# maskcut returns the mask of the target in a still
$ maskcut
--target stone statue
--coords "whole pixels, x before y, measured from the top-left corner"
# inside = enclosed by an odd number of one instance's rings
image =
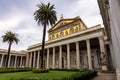
[[[101,60],[101,64],[106,64],[106,56],[104,52],[101,52],[100,56]]]

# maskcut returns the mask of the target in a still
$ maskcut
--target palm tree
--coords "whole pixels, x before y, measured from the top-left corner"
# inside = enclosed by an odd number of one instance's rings
[[[53,23],[54,25],[57,20],[56,13],[54,5],[52,5],[49,3],[47,4],[41,3],[36,6],[39,8],[39,9],[35,11],[34,16],[35,19],[39,26],[41,24],[43,27],[43,33],[42,44],[42,48],[41,61],[41,68],[43,68],[43,56],[45,51],[44,48],[45,42],[46,30],[46,26],[51,25],[52,27]]]
[[[8,42],[9,46],[8,48],[7,61],[5,66],[7,69],[8,65],[8,62],[11,48],[12,43],[15,42],[17,44],[19,40],[17,37],[17,34],[10,31],[8,31],[5,33],[6,34],[2,36],[3,40],[3,42]]]

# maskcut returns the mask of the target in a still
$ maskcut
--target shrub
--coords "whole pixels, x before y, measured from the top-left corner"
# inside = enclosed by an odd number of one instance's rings
[[[57,71],[81,71],[78,69],[50,69],[48,70]]]
[[[97,71],[93,70],[84,70],[80,72],[73,75],[69,77],[65,77],[60,79],[61,80],[88,80],[96,76],[97,75]]]
[[[39,69],[33,69],[32,72],[35,73],[45,73],[50,71],[47,69],[43,69],[37,68]]]

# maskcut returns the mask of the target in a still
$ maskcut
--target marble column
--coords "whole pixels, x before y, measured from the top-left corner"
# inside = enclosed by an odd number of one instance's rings
[[[33,68],[35,68],[35,64],[36,56],[36,51],[34,51],[33,60]]]
[[[70,44],[67,44],[67,69],[70,69]]]
[[[20,67],[22,67],[23,60],[23,56],[21,56],[20,61]]]
[[[50,58],[49,53],[49,47],[47,50],[47,69],[49,69],[49,56]]]
[[[4,54],[0,54],[3,56],[1,58],[0,67],[2,67],[4,56]]]
[[[59,48],[59,68],[62,69],[62,45],[60,45]]]
[[[17,60],[17,55],[15,55],[14,67],[15,69],[17,65],[16,66]]]
[[[37,62],[37,68],[39,68],[40,60],[40,50],[38,50]]]
[[[25,63],[26,67],[29,67],[29,53],[27,53],[26,58],[26,65]]]
[[[28,53],[30,54],[30,58],[29,67],[31,67],[32,61],[32,52]]]
[[[89,69],[92,69],[92,64],[91,53],[90,42],[89,38],[87,41],[86,39],[87,49],[88,62]]]
[[[8,66],[9,67],[10,67],[11,55],[9,55]]]
[[[105,53],[105,48],[104,44],[103,37],[99,37],[99,39],[98,37],[99,41],[100,48],[101,54],[102,52]]]
[[[105,55],[104,59],[105,57],[105,61],[103,62],[106,62],[101,64],[102,70],[108,70],[107,67],[107,63],[106,65],[107,62],[105,50],[104,42],[104,38],[102,36],[98,38],[99,40],[100,50],[101,54],[100,57],[103,55]]]
[[[76,42],[76,59],[77,69],[80,69],[80,57],[79,52],[80,54],[79,49],[79,42]]]
[[[53,47],[53,58],[52,63],[53,61],[52,65],[53,63],[52,67],[54,70],[55,66],[55,47]]]

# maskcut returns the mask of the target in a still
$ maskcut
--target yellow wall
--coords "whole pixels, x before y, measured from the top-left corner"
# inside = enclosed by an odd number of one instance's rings
[[[53,34],[49,34],[49,40],[52,40],[60,37],[67,36],[67,35],[71,34],[70,31],[71,28],[73,28],[75,34],[75,30],[77,27],[79,32],[80,30],[80,26],[78,25],[75,26],[73,26],[67,29],[57,32]],[[65,35],[61,36],[61,32],[64,32],[62,33]],[[69,34],[66,34],[66,30],[68,33]],[[54,34],[54,39],[53,37]],[[57,37],[57,35],[58,35],[58,36]]]

